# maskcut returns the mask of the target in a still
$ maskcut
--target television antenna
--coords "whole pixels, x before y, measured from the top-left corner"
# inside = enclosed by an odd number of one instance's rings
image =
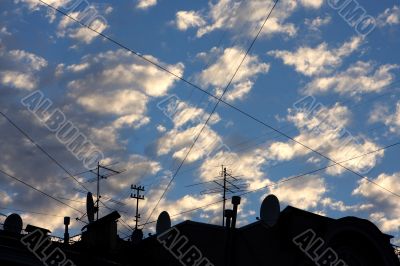
[[[222,225],[225,226],[225,221],[224,216],[226,205],[227,194],[235,195],[236,194],[244,191],[249,186],[244,180],[239,178],[239,176],[234,176],[230,173],[229,173],[224,165],[221,165],[221,171],[216,179],[204,182],[193,184],[185,187],[191,187],[201,185],[206,185],[206,186],[213,183],[214,187],[210,187],[200,192],[200,194],[204,195],[211,194],[222,194],[223,203],[222,218]]]
[[[97,214],[96,220],[98,220],[99,216],[99,203],[101,198],[100,191],[100,180],[102,179],[106,179],[109,177],[120,174],[126,170],[123,170],[119,171],[100,164],[98,161],[97,168],[89,172],[96,174],[97,184],[96,206],[97,211],[96,216]],[[105,171],[105,173],[101,173],[101,169]],[[95,171],[96,169],[96,173]]]

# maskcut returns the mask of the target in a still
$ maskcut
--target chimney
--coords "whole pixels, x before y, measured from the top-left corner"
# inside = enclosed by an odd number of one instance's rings
[[[226,227],[229,228],[231,227],[231,220],[233,217],[233,210],[228,209],[224,211],[224,215],[226,218]]]
[[[239,196],[233,196],[232,199],[233,208],[232,223],[232,228],[233,230],[236,226],[237,214],[238,209],[238,205],[240,205],[241,199]]]
[[[64,244],[67,245],[69,244],[69,232],[68,227],[70,223],[70,217],[64,217],[65,232],[64,235]]]

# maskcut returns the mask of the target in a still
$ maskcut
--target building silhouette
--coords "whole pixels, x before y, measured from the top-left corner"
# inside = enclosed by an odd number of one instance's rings
[[[225,226],[188,221],[183,222],[143,239],[141,234],[135,232],[131,240],[124,240],[117,235],[117,222],[120,216],[117,212],[113,212],[84,227],[79,241],[67,243],[53,240],[45,229],[27,225],[29,233],[40,231],[44,239],[48,239],[50,244],[37,247],[36,251],[29,250],[29,245],[23,243],[24,241],[31,244],[38,240],[33,238],[27,240],[28,233],[9,230],[0,230],[0,265],[123,265],[164,266],[192,265],[201,266],[257,266],[261,265],[270,266],[342,265],[355,266],[399,266],[400,262],[390,241],[392,236],[383,233],[370,221],[354,217],[335,219],[322,216],[289,206],[279,213],[272,224],[262,217],[255,222],[236,228],[236,220],[238,202],[234,202],[234,209],[225,211]],[[45,262],[45,256],[49,257],[58,248],[67,257],[62,264],[49,260]],[[38,256],[36,252],[40,252],[44,257]]]

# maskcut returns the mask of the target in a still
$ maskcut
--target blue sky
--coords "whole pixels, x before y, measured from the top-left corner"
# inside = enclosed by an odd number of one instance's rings
[[[397,158],[398,147],[378,150],[398,141],[400,131],[399,72],[399,40],[400,9],[398,1],[349,1],[349,9],[333,5],[334,1],[312,0],[280,0],[224,97],[224,101],[295,139],[296,143],[237,111],[224,103],[220,103],[166,194],[149,220],[153,221],[165,209],[172,215],[218,201],[220,195],[201,195],[202,187],[186,188],[189,184],[211,180],[219,175],[221,164],[225,164],[231,173],[245,179],[250,190],[268,187],[246,195],[241,205],[240,224],[252,223],[258,215],[260,203],[267,193],[275,193],[283,206],[290,205],[332,217],[355,216],[369,219],[384,231],[395,236],[398,243],[400,207],[397,197],[381,188],[400,194]],[[84,172],[85,164],[43,123],[57,107],[69,122],[104,155],[103,163],[127,171],[102,181],[102,194],[105,201],[111,198],[124,202],[124,206],[107,203],[110,207],[120,210],[124,220],[133,225],[134,201],[129,198],[131,184],[145,185],[147,189],[141,211],[144,223],[217,102],[215,99],[88,30],[35,0],[6,0],[1,3],[0,24],[0,56],[1,110],[72,173]],[[79,1],[50,0],[46,2],[88,25],[216,96],[220,97],[273,4],[271,0],[249,1],[218,0],[212,1],[134,0],[121,3],[106,1],[86,2],[94,16],[84,12],[84,2],[72,9],[69,4]],[[22,179],[84,212],[85,195],[77,191],[81,187],[2,118],[0,122],[1,132],[1,169]],[[21,210],[25,222],[48,227],[60,236],[62,231],[62,216],[76,217],[80,214],[1,175],[1,207]],[[172,218],[174,223],[187,219],[220,224],[221,204]],[[39,118],[20,102],[22,98],[39,93],[52,102],[52,107]],[[276,182],[332,164],[327,158],[339,162],[372,152],[367,156],[343,163],[345,167],[377,183],[380,187],[337,165],[301,178],[274,186]],[[90,179],[90,173],[77,176],[80,183]],[[74,221],[72,228],[76,233],[83,224]],[[95,183],[84,184],[95,194]],[[120,224],[121,235],[130,232]],[[346,13],[356,6],[359,13]],[[298,143],[318,151],[323,157]],[[41,215],[32,212],[51,214],[61,217]],[[102,208],[101,215],[110,211]],[[5,214],[13,211],[2,209]],[[146,228],[153,230],[153,223]]]

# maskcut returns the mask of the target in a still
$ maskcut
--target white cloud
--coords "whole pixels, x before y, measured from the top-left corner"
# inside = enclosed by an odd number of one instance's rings
[[[363,196],[367,201],[374,205],[371,213],[370,218],[378,223],[379,227],[385,232],[395,231],[399,230],[400,204],[397,197],[372,184],[366,180],[363,179],[358,182],[358,187],[353,191],[353,195]],[[383,173],[376,177],[378,178],[371,180],[383,187],[389,189],[395,193],[400,194],[400,173],[395,173],[391,175]]]
[[[336,49],[330,49],[325,42],[314,48],[308,47],[300,47],[294,52],[276,50],[268,52],[268,54],[274,56],[283,60],[284,64],[294,67],[296,71],[307,76],[330,73],[334,69],[342,64],[342,59],[357,50],[361,44],[362,40],[360,37],[354,37],[349,42],[345,42],[342,46]]]
[[[3,85],[13,87],[17,89],[29,90],[33,90],[37,85],[37,80],[30,74],[23,73],[14,71],[0,71],[0,81]]]
[[[332,21],[332,17],[329,15],[324,16],[326,17],[319,17],[319,16],[312,20],[307,18],[305,20],[305,25],[309,27],[309,29],[314,31],[318,31],[320,27],[327,25]]]
[[[62,65],[58,65],[56,73],[59,78],[64,78],[69,77],[69,81],[68,85],[69,91],[68,95],[87,111],[103,116],[110,115],[114,117],[114,121],[109,125],[108,132],[116,134],[115,130],[126,126],[134,128],[138,128],[149,123],[151,119],[146,115],[148,102],[153,98],[165,95],[174,86],[176,79],[170,75],[134,56],[122,50],[118,50],[98,54],[93,56],[91,55],[84,56],[79,63],[66,66]],[[167,65],[152,56],[148,56],[148,58],[160,64],[164,65],[169,69],[179,75],[183,74],[183,64],[179,63],[175,65]],[[111,140],[116,138],[109,137]]]
[[[199,27],[197,34],[198,37],[219,29],[225,29],[232,30],[236,32],[241,32],[242,29],[246,29],[244,34],[253,34],[247,29],[252,29],[259,28],[261,24],[266,18],[267,12],[271,10],[273,2],[268,5],[263,1],[260,0],[239,2],[231,0],[219,0],[216,4],[211,4],[207,14],[203,17],[207,18],[208,22],[206,25]],[[297,2],[292,0],[279,3],[264,28],[262,35],[283,34],[289,36],[293,36],[297,33],[294,24],[284,22],[297,7]]]
[[[1,206],[0,207],[9,206],[13,201],[12,197],[5,191],[1,190],[0,191],[0,202]],[[1,207],[0,209],[1,211]]]
[[[166,131],[166,127],[165,127],[162,125],[157,125],[156,130],[157,128],[157,131],[162,133]]]
[[[321,7],[323,5],[324,1],[322,0],[300,0],[301,3],[306,7],[317,9]]]
[[[245,183],[248,185],[246,190],[253,190],[262,188],[273,183],[268,177],[263,168],[268,162],[265,151],[263,148],[254,149],[248,152],[237,153],[230,151],[228,147],[224,147],[214,154],[206,158],[202,163],[198,171],[199,173],[199,179],[202,181],[208,181],[215,180],[221,170],[214,166],[223,165],[228,165],[227,170],[231,172],[235,176],[240,176],[240,183]]]
[[[328,77],[319,77],[315,79],[305,87],[304,93],[310,94],[325,93],[331,91],[341,94],[346,94],[352,96],[356,96],[364,93],[379,92],[383,90],[393,82],[395,76],[391,71],[399,68],[399,65],[394,65],[386,64],[376,68],[372,62],[366,62],[358,61],[346,70],[342,72],[335,73],[335,75]]]
[[[33,0],[14,0],[15,3],[24,3],[32,10],[36,10],[41,6],[45,6],[44,4],[39,1]],[[66,7],[71,0],[48,0],[45,2],[57,8],[59,8]]]
[[[73,39],[75,39],[84,43],[89,44],[97,37],[99,36],[97,33],[85,27],[84,28],[68,17],[64,16],[60,20],[58,27],[57,37],[63,37],[67,36]],[[84,13],[85,11],[76,11],[74,12],[70,12],[70,16],[88,26],[97,32],[101,33],[107,29],[108,27],[107,21],[102,18],[94,16],[90,19],[86,18],[91,14],[86,11],[88,14]],[[94,6],[88,7],[94,12],[98,12]]]
[[[397,102],[396,106],[396,110],[392,113],[390,111],[387,105],[378,105],[371,111],[369,120],[373,123],[380,122],[384,124],[389,127],[390,132],[396,133],[400,133],[400,102]]]
[[[0,28],[0,34],[5,35],[11,35],[11,34],[8,30],[6,26],[4,26]]]
[[[10,52],[9,50],[9,55],[13,60],[17,61],[21,64],[24,64],[29,69],[34,71],[38,71],[47,66],[47,61],[43,58],[31,53],[21,50],[11,50]]]
[[[196,22],[194,26],[198,27],[197,37],[201,37],[216,30],[222,29],[232,31],[239,34],[248,37],[248,35],[253,35],[253,31],[247,29],[258,29],[266,18],[272,7],[274,0],[267,3],[263,0],[243,1],[240,2],[232,0],[218,0],[209,4],[209,9],[205,11],[188,11],[196,13]],[[312,8],[316,9],[322,7],[323,0],[305,0],[299,1],[293,0],[289,0],[278,3],[262,31],[261,36],[272,36],[277,34],[281,34],[285,36],[292,37],[296,35],[297,31],[296,26],[292,23],[286,21],[291,16],[294,11],[300,7]]]
[[[36,88],[39,81],[36,74],[48,65],[47,61],[43,58],[32,53],[22,50],[9,50],[11,51],[4,50],[0,50],[0,54],[3,58],[2,57],[3,64],[0,68],[0,83],[4,85],[23,90],[32,90]]]
[[[156,5],[157,4],[157,0],[138,0],[138,2],[136,6],[139,9],[147,9],[151,7]]]
[[[100,12],[98,8],[93,4],[85,5],[80,5],[74,6],[72,0],[47,0],[46,3],[67,13],[68,15],[98,32],[101,33],[109,27],[104,15],[110,14],[112,11],[112,6],[107,6],[104,10],[104,12]],[[84,43],[89,44],[99,35],[76,22],[66,16],[61,16],[58,26],[57,37],[68,37]],[[46,16],[51,24],[55,21],[57,12],[53,10],[48,9],[48,7],[39,1],[33,0],[14,0],[15,3],[25,3],[31,11],[37,10],[41,7],[44,7],[46,12]]]
[[[204,124],[200,123],[200,124],[182,130],[175,128],[169,131],[157,141],[157,155],[165,155],[173,151],[172,157],[181,160],[183,160],[190,148],[190,147],[194,141],[194,139],[199,133]],[[186,160],[189,163],[199,160],[211,153],[215,152],[215,150],[219,148],[222,142],[220,136],[208,126],[206,126]]]
[[[322,206],[329,208],[332,210],[343,212],[347,212],[349,211],[356,212],[368,210],[374,207],[373,206],[372,204],[361,204],[351,205],[347,205],[342,201],[335,201],[334,199],[330,198],[325,198],[321,200],[320,201]]]
[[[330,108],[322,107],[311,114],[308,109],[301,109],[296,112],[289,110],[289,114],[286,119],[295,124],[300,133],[294,139],[338,162],[347,160],[354,157],[379,149],[379,146],[367,138],[349,132],[346,128],[350,123],[350,118],[351,114],[347,107],[337,104]],[[283,161],[287,161],[297,157],[308,155],[313,153],[313,152],[299,144],[289,141],[287,142],[274,142],[269,144],[267,152],[269,160]],[[347,162],[341,164],[355,171],[362,172],[366,172],[376,165],[379,159],[383,157],[385,152],[381,151],[371,155]],[[331,175],[338,175],[346,171],[341,166],[327,168],[326,172]]]
[[[233,47],[227,48],[221,53],[221,52],[215,55],[217,58],[214,63],[200,73],[198,77],[203,86],[207,86],[211,85],[215,87],[216,94],[220,95],[225,87],[228,83],[243,57],[245,52],[238,47]],[[270,66],[269,64],[260,62],[258,57],[254,55],[248,55],[235,77],[232,84],[234,88],[230,88],[224,98],[230,101],[233,101],[239,99],[243,99],[251,90],[255,76],[262,74],[268,73]],[[215,49],[213,49],[209,52],[215,53]]]
[[[194,11],[180,11],[176,13],[176,25],[178,29],[183,31],[189,29],[187,28],[195,27],[199,27],[204,25],[205,23],[204,19],[202,18],[200,14]]]
[[[377,21],[377,25],[380,27],[397,25],[400,24],[400,10],[399,6],[396,5],[391,8],[386,9],[385,11],[378,16]]]
[[[205,110],[201,108],[192,106],[184,102],[180,101],[176,103],[176,107],[174,111],[173,117],[171,117],[174,123],[174,127],[178,128],[183,126],[190,122],[195,123],[204,123],[209,116],[209,113],[205,112]],[[209,124],[214,124],[220,121],[220,118],[218,114],[214,113],[212,117],[210,119]]]
[[[285,183],[277,187],[271,187],[270,192],[278,197],[280,201],[284,202],[292,206],[302,209],[308,209],[317,207],[323,196],[327,191],[327,186],[323,178],[316,175],[304,177],[300,180]]]

